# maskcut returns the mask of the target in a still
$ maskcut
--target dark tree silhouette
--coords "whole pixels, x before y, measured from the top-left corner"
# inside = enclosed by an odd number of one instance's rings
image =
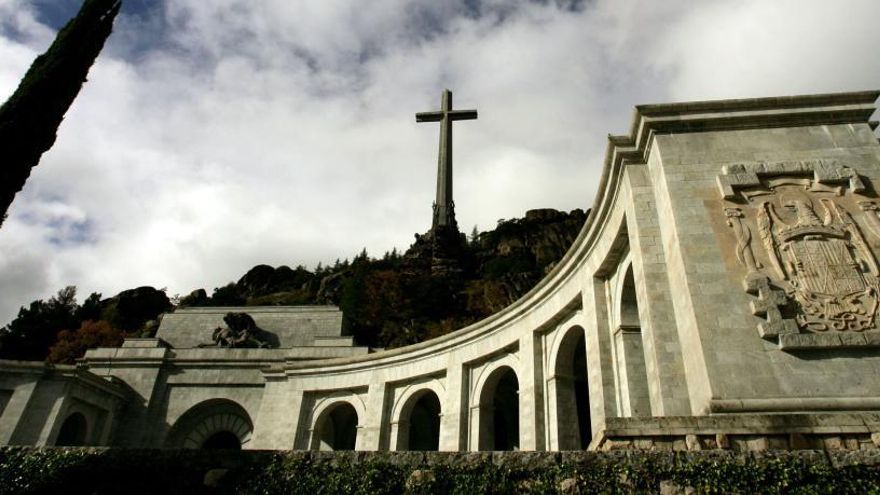
[[[77,15],[60,30],[53,43],[45,53],[36,58],[15,92],[0,109],[0,226],[6,217],[6,213],[16,193],[22,189],[33,167],[37,165],[42,154],[54,145],[57,130],[66,112],[81,89],[89,70],[112,30],[112,25],[121,5],[121,0],[85,0]]]
[[[0,359],[7,359],[37,361],[45,359],[59,332],[64,329],[73,329],[78,327],[80,323],[76,321],[75,316],[78,306],[76,302],[76,288],[71,285],[60,290],[57,295],[47,301],[39,300],[34,301],[27,307],[21,308],[16,319],[0,330]]]

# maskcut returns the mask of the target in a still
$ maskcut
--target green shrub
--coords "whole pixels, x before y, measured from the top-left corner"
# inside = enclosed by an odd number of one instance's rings
[[[0,493],[63,493],[67,494],[166,493],[304,494],[309,495],[334,494],[378,495],[403,493],[422,494],[528,493],[553,495],[565,486],[581,493],[623,494],[628,493],[659,493],[661,485],[670,490],[691,488],[695,493],[841,494],[880,493],[880,459],[860,452],[848,453],[847,466],[831,462],[830,454],[819,452],[786,452],[755,455],[725,451],[686,453],[657,452],[571,453],[444,454],[426,457],[419,453],[300,452],[103,449],[45,449],[0,447]]]

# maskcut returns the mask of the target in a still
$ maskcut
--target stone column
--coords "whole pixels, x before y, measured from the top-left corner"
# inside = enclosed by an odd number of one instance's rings
[[[459,451],[467,449],[468,403],[468,390],[467,378],[462,364],[451,356],[445,381],[446,393],[446,399],[441,410],[439,451]]]
[[[583,312],[586,331],[586,346],[588,373],[591,430],[594,435],[605,428],[606,418],[616,416],[614,364],[612,348],[614,344],[610,339],[609,325],[604,283],[601,279],[590,277],[584,279],[583,292]]]
[[[614,332],[620,388],[620,396],[622,408],[621,415],[628,417],[651,416],[651,408],[645,366],[644,351],[642,345],[642,335],[639,327],[621,325]]]
[[[519,380],[520,450],[545,450],[544,428],[543,430],[544,410],[543,371],[540,342],[531,331],[520,338],[519,348],[520,366],[518,380]]]
[[[630,199],[627,207],[626,218],[635,286],[638,301],[640,326],[643,343],[645,368],[648,381],[651,411],[652,416],[689,415],[690,410],[684,366],[669,285],[668,272],[661,240],[654,193],[646,165],[629,164],[625,170],[625,188]]]
[[[482,446],[493,443],[489,441],[494,437],[493,425],[485,425],[483,421],[484,410],[488,419],[492,419],[493,410],[488,410],[492,407],[488,405],[483,406],[478,403],[468,405],[469,419],[469,442],[468,449],[471,451],[480,451]]]
[[[549,450],[576,450],[580,448],[578,423],[573,424],[569,421],[573,418],[579,421],[574,391],[574,380],[572,376],[556,374],[547,380],[547,400],[549,404],[547,422],[550,426],[547,444]],[[559,393],[570,389],[571,393]]]
[[[387,387],[385,381],[374,374],[370,381],[371,385],[370,384],[367,396],[365,418],[359,418],[357,437],[355,450],[376,451],[380,450],[383,443],[383,425],[391,423],[386,417],[388,413],[385,410],[385,396]]]
[[[258,416],[254,423],[254,430],[252,439],[247,448],[252,449],[285,450],[295,448],[295,443],[299,428],[308,428],[308,425],[300,425],[300,421],[303,399],[303,391],[295,388],[295,383],[287,381],[286,377],[275,377],[267,376],[267,381],[262,398]]]
[[[403,420],[392,422],[390,426],[390,446],[389,450],[396,451],[406,450],[407,446],[403,439],[409,439],[409,431],[410,425],[409,421]]]
[[[552,451],[556,450],[560,450],[559,443],[559,437],[561,433],[562,427],[559,423],[560,416],[558,412],[558,399],[557,380],[555,375],[552,375],[547,378],[545,388],[547,409],[546,407],[547,440],[547,448]]]
[[[31,381],[21,383],[14,388],[7,404],[0,417],[0,445],[9,445],[13,439],[14,434],[21,420],[25,418],[26,409],[37,383],[37,376],[34,376]]]
[[[38,398],[43,400],[44,404],[52,403],[47,409],[39,408],[34,408],[34,412],[41,411],[45,413],[45,418],[35,445],[42,446],[47,446],[54,445],[62,423],[64,420],[63,414],[68,410],[71,400],[68,393],[69,389],[69,384],[62,382],[52,381],[41,383],[37,390]],[[91,428],[96,425],[90,425]]]

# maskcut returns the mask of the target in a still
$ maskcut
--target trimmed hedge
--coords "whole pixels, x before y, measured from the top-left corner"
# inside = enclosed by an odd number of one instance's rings
[[[428,453],[221,451],[61,448],[44,449],[9,447],[0,449],[0,493],[53,493],[78,494],[149,493],[336,494],[372,494],[422,493],[426,494],[523,493],[547,494],[560,493],[758,493],[851,494],[880,493],[880,451],[828,453],[813,451],[738,453],[726,451],[680,452],[584,452]]]

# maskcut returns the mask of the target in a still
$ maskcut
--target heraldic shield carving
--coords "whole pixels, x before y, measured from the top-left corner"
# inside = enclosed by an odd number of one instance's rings
[[[864,184],[854,170],[828,161],[811,161],[741,164],[725,167],[718,179],[722,194],[728,203],[724,208],[725,219],[736,239],[736,257],[746,270],[745,289],[756,297],[752,304],[752,313],[767,319],[758,326],[761,337],[772,339],[783,335],[811,333],[863,332],[877,329],[880,303],[880,272],[872,246],[880,243],[880,221],[877,204],[865,195]]]

